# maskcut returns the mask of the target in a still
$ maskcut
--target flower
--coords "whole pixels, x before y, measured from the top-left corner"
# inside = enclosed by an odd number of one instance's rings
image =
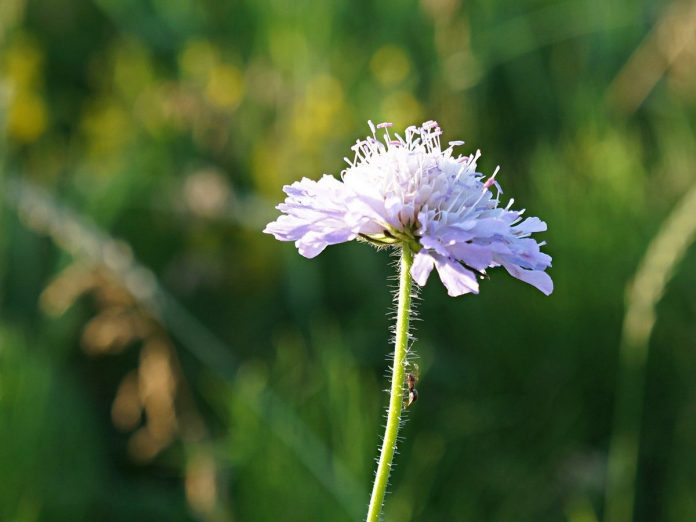
[[[443,151],[440,142],[441,130],[436,122],[428,121],[417,127],[407,127],[404,137],[389,134],[390,123],[370,124],[372,135],[354,144],[355,160],[345,159],[349,166],[341,174],[342,181],[326,173],[318,182],[305,178],[283,188],[288,197],[276,208],[283,213],[263,230],[279,240],[294,241],[300,253],[307,258],[314,258],[328,246],[358,238],[379,245],[408,245],[415,254],[411,270],[414,281],[423,287],[434,267],[451,297],[480,291],[477,276],[484,277],[488,268],[503,266],[510,275],[532,285],[548,296],[553,290],[553,282],[545,270],[551,266],[551,257],[539,250],[545,243],[539,243],[530,235],[546,230],[546,224],[537,217],[522,218],[523,211],[511,210],[513,199],[504,207],[499,206],[501,188],[495,179],[498,169],[487,179],[475,169],[481,152],[467,156],[454,155],[453,150],[464,142],[452,141]],[[378,129],[384,130],[384,143],[377,138]]]

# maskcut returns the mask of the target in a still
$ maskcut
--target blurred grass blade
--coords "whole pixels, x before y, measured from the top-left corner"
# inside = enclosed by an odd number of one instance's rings
[[[669,5],[654,27],[637,48],[608,88],[607,100],[626,115],[634,113],[647,98],[663,76],[679,57],[687,52],[692,42],[693,35],[696,30],[696,3],[678,1]]]
[[[346,466],[332,455],[328,449],[297,415],[295,415],[277,395],[268,388],[255,397],[247,395],[245,404],[269,427],[283,444],[294,452],[302,463],[335,498],[352,520],[360,521],[363,515],[363,506],[367,493],[354,478]]]
[[[696,237],[696,185],[694,185],[668,217],[649,245],[633,280],[627,289],[627,304],[623,325],[614,416],[614,428],[609,453],[605,518],[605,522],[630,522],[633,516],[639,453],[640,432],[643,404],[647,355],[650,336],[656,321],[656,307],[673,275],[675,269]]]
[[[159,283],[154,273],[134,260],[129,246],[122,241],[112,238],[70,210],[59,204],[49,194],[18,178],[8,179],[4,194],[7,205],[15,208],[25,223],[38,232],[47,234],[58,246],[75,258],[105,266],[115,275],[141,304],[162,321],[187,350],[191,352],[197,359],[216,371],[230,377],[235,369],[235,360],[230,349],[178,303]]]
[[[634,22],[635,15],[631,12],[614,9],[600,10],[588,2],[570,1],[553,3],[509,19],[496,25],[481,35],[481,41],[476,46],[486,50],[487,55],[484,62],[488,70],[501,64],[555,43],[569,40],[597,33],[603,33],[627,27]]]

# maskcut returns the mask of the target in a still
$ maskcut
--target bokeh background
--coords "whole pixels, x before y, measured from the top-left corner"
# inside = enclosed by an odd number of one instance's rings
[[[579,0],[401,0],[320,2],[305,0],[0,0],[0,521],[360,521],[365,513],[383,419],[393,280],[392,256],[359,244],[336,245],[311,262],[261,231],[282,198],[281,185],[300,178],[339,173],[355,139],[368,133],[367,120],[394,122],[398,128],[436,118],[449,138],[468,140],[461,152],[483,151],[482,172],[501,166],[500,181],[508,198],[549,222],[546,251],[554,257],[555,293],[549,298],[495,270],[478,295],[451,299],[434,277],[421,294],[417,327],[420,401],[408,413],[385,512],[386,521],[696,521],[696,251],[689,249],[696,217],[696,150],[696,5],[693,1]]]

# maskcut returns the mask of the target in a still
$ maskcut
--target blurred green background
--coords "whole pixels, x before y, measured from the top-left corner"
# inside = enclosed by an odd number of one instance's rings
[[[696,5],[693,1],[401,0],[378,1],[0,0],[0,521],[359,521],[365,514],[386,402],[393,259],[356,243],[332,247],[312,262],[299,256],[293,246],[261,233],[286,182],[340,171],[355,139],[367,134],[366,120],[394,122],[397,127],[438,119],[448,139],[466,139],[462,152],[483,149],[482,172],[502,166],[499,179],[508,196],[549,223],[546,249],[554,258],[555,293],[549,298],[495,270],[478,295],[451,299],[435,277],[422,292],[417,326],[420,401],[409,411],[385,509],[386,521],[696,521],[696,251],[689,249],[696,206],[681,206],[681,221],[668,218],[696,180]],[[626,293],[655,236],[654,260]],[[623,320],[629,306],[635,306],[634,320]]]

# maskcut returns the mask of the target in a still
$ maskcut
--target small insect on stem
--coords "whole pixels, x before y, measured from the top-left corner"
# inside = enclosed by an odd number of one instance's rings
[[[407,374],[408,399],[404,405],[407,409],[409,407],[418,400],[418,392],[415,387],[418,379],[418,366],[414,364],[414,371]]]
[[[407,378],[409,394],[408,402],[406,406],[409,407],[415,402],[417,401],[418,397],[418,392],[415,388],[416,379],[415,375],[410,373]]]

